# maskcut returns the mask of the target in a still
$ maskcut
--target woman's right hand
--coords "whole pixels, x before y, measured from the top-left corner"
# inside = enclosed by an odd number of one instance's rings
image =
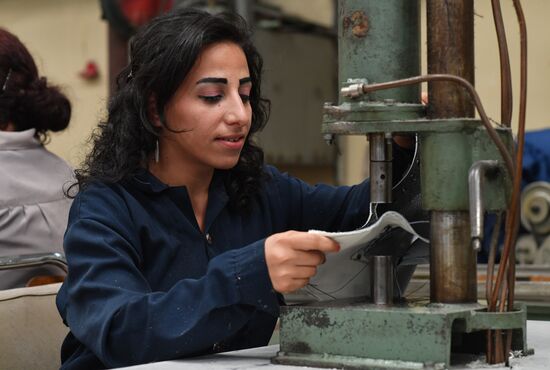
[[[266,239],[265,244],[265,257],[269,274],[274,290],[280,293],[290,293],[303,287],[309,283],[309,279],[314,276],[317,270],[317,266],[325,262],[325,253],[330,252],[336,252],[340,250],[339,244],[330,238],[323,236],[306,232],[292,231],[274,234]]]

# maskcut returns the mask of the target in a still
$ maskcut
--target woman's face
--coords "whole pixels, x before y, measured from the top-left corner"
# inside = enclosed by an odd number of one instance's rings
[[[197,170],[230,169],[236,165],[251,125],[252,110],[249,100],[252,85],[245,54],[239,45],[229,42],[223,42],[208,46],[202,51],[190,72],[167,104],[164,112],[167,125],[170,129],[177,131],[186,130],[178,133],[164,129],[160,138],[160,161],[181,161],[189,171]]]

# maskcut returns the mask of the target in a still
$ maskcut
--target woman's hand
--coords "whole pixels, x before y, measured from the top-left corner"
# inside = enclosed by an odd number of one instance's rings
[[[325,253],[330,252],[336,252],[340,250],[339,244],[333,240],[327,237],[311,233],[294,231],[289,231],[281,233],[275,234],[267,238],[265,242],[265,257],[270,278],[274,289],[280,293],[287,293],[292,292],[303,287],[309,283],[309,279],[314,276],[317,270],[317,266],[325,262]]]

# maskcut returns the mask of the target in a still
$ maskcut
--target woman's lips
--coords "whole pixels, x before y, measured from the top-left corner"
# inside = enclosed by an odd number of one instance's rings
[[[230,136],[226,137],[221,137],[216,139],[217,142],[219,142],[226,147],[231,149],[235,149],[236,150],[241,149],[244,144],[244,136]]]

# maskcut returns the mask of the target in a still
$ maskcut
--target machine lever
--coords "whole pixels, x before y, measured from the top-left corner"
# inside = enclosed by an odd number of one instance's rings
[[[481,160],[476,162],[470,167],[468,180],[469,184],[469,194],[470,216],[471,232],[472,246],[475,251],[479,251],[484,237],[484,210],[485,212],[484,200],[482,192],[484,181],[488,173],[493,170],[498,170],[500,166],[498,161],[494,160]]]

